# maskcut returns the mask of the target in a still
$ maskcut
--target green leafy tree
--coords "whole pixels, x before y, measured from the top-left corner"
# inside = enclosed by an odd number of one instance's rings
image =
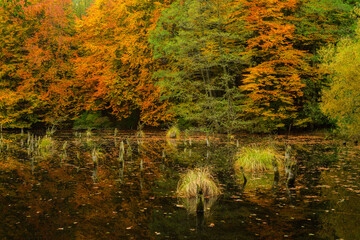
[[[313,128],[316,126],[324,126],[329,125],[329,120],[320,109],[321,93],[322,89],[326,86],[327,80],[324,76],[323,70],[319,68],[319,59],[318,50],[323,46],[330,43],[334,43],[343,37],[355,34],[356,22],[354,8],[359,1],[333,0],[301,0],[295,13],[297,20],[293,22],[296,27],[296,36],[294,40],[294,46],[299,49],[307,51],[310,54],[307,60],[313,69],[303,74],[303,81],[306,85],[303,91],[303,109],[299,114],[306,120],[305,124],[309,125]]]
[[[338,43],[322,50],[321,54],[323,63],[322,68],[330,74],[331,81],[328,88],[324,89],[322,98],[321,109],[331,118],[337,120],[337,123],[340,128],[340,133],[351,137],[353,136],[360,137],[360,72],[359,68],[360,64],[360,29],[359,27],[355,38],[344,38]]]
[[[208,1],[200,0],[175,1],[169,8],[163,11],[156,28],[149,37],[154,50],[154,56],[161,64],[161,70],[156,72],[155,76],[159,79],[158,85],[162,91],[162,98],[171,100],[174,104],[172,111],[179,118],[191,124],[204,130],[230,132],[244,126],[242,119],[244,96],[238,88],[237,78],[241,73],[247,63],[246,57],[240,54],[244,51],[244,33],[240,30],[243,24],[239,21],[232,21],[231,10],[231,2],[226,0],[212,0]]]

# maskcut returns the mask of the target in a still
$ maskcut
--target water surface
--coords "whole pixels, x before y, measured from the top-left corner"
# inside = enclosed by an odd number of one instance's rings
[[[0,146],[0,239],[360,239],[360,204],[359,164],[360,148],[349,144],[345,146],[335,141],[326,140],[318,136],[274,136],[238,135],[230,140],[220,135],[210,136],[210,146],[206,141],[206,137],[201,135],[189,135],[176,140],[166,140],[164,132],[146,132],[144,138],[137,138],[135,132],[122,132],[104,131],[89,134],[70,131],[58,132],[51,136],[48,144],[40,142],[45,134],[40,132],[26,133],[2,132]],[[292,145],[298,168],[294,187],[286,187],[284,172],[280,172],[280,181],[274,184],[272,172],[253,175],[247,172],[248,183],[243,189],[242,180],[233,170],[234,157],[241,146],[265,144],[275,146],[280,156],[284,154],[285,143]],[[202,166],[209,166],[221,185],[223,194],[217,198],[206,199],[207,209],[203,218],[196,215],[194,200],[176,198],[176,187],[181,173],[188,169]]]

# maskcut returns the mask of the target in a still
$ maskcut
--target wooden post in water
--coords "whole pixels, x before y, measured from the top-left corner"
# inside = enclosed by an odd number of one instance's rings
[[[117,145],[117,134],[118,130],[116,127],[114,130],[114,142],[115,148]]]
[[[119,179],[122,181],[123,180],[124,170],[125,169],[121,168],[119,170]]]
[[[119,149],[119,155],[118,160],[121,162],[125,161],[124,160],[124,154],[125,152],[124,143],[125,142],[121,141]]]
[[[121,141],[120,146],[120,150],[123,154],[125,152],[124,141]]]
[[[274,173],[274,180],[273,185],[276,186],[278,185],[279,179],[279,174],[278,165],[275,158],[274,159],[273,157],[272,162]]]
[[[196,224],[198,229],[201,230],[202,230],[205,222],[205,208],[204,197],[202,189],[198,186],[197,187],[196,204]]]
[[[33,176],[34,173],[34,157],[31,157],[31,170]]]
[[[95,184],[98,180],[98,176],[97,171],[98,173],[97,165],[95,165],[94,168],[92,175],[93,184],[94,182]]]
[[[91,154],[92,155],[92,159],[95,166],[99,165],[98,164],[98,156],[96,148],[94,147]]]
[[[285,151],[285,171],[287,179],[286,181],[287,187],[294,187],[294,186],[296,175],[297,166],[291,155],[292,149],[290,145],[287,145]]]
[[[285,150],[284,162],[285,164],[285,172],[286,176],[288,175],[290,166],[291,166],[291,147],[290,145],[286,145]]]
[[[0,154],[2,152],[3,144],[3,137],[1,132],[0,145]]]
[[[132,150],[130,142],[128,138],[126,139],[128,147],[127,150],[127,155],[130,156],[132,155]]]
[[[120,161],[122,165],[120,171],[120,175],[122,179],[123,176],[124,168],[125,164],[124,161],[125,163],[124,158],[125,150],[124,143],[125,142],[121,141],[119,149],[119,161]]]
[[[196,207],[196,211],[197,215],[201,214],[202,216],[204,213],[204,198],[202,189],[198,186],[197,187],[197,191],[196,200],[197,198]]]
[[[243,181],[242,190],[244,189],[247,182],[247,179],[245,175],[243,167],[241,165],[240,170],[243,177]]]

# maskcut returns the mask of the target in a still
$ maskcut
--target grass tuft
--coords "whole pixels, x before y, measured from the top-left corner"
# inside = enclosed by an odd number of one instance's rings
[[[54,152],[53,147],[55,143],[53,139],[49,136],[46,136],[39,140],[39,151],[41,156],[47,157],[53,153]]]
[[[273,169],[272,160],[276,160],[276,153],[274,149],[269,147],[243,147],[237,155],[235,163],[235,169],[236,171],[240,171],[240,167],[243,167],[245,171],[258,172],[266,171],[272,169]]]
[[[172,126],[167,132],[166,137],[169,138],[179,138],[181,133],[180,129],[176,126]]]
[[[199,188],[201,189],[205,197],[217,196],[221,194],[221,191],[216,182],[209,169],[210,168],[198,168],[193,170],[189,170],[184,174],[182,175],[177,187],[177,195],[180,197],[195,197],[198,193]]]
[[[145,138],[145,134],[143,130],[138,130],[136,133],[136,137],[139,138]]]

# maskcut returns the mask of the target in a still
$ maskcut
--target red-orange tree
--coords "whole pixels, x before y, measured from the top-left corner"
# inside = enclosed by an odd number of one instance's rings
[[[296,19],[292,16],[297,7],[298,0],[274,1],[262,0],[245,1],[239,0],[245,14],[241,16],[246,22],[246,29],[252,33],[251,37],[247,41],[247,48],[246,52],[252,59],[252,65],[248,68],[240,88],[248,93],[249,98],[247,102],[247,110],[248,117],[254,120],[259,130],[282,127],[286,124],[291,124],[297,117],[297,113],[301,105],[299,104],[303,95],[304,84],[301,79],[303,72],[309,71],[309,67],[305,60],[306,56],[305,52],[297,49],[293,46],[295,27],[292,23]]]
[[[78,22],[78,38],[81,44],[79,55],[75,60],[77,81],[75,85],[79,90],[81,109],[90,110],[98,110],[109,109],[113,115],[120,119],[128,117],[133,111],[140,111],[140,122],[150,125],[156,125],[160,122],[170,120],[172,116],[166,113],[168,105],[168,101],[160,101],[160,94],[151,77],[155,64],[152,58],[152,51],[148,43],[148,33],[155,25],[161,9],[169,5],[167,0],[160,3],[155,1],[133,0],[122,1],[118,0],[97,0],[88,12],[88,16]]]
[[[24,15],[23,10],[25,7],[23,2],[15,2],[5,1],[0,7],[0,90],[0,123],[5,126],[12,126],[16,123],[18,126],[23,127],[27,125],[29,121],[34,121],[37,117],[32,115],[33,110],[31,101],[26,96],[26,94],[17,92],[17,88],[21,82],[21,79],[17,72],[23,60],[25,52],[23,48],[23,44],[26,39],[26,31],[28,31],[28,27],[24,22]]]
[[[2,44],[1,53],[1,71],[0,118],[1,123],[8,127],[28,127],[38,121],[53,122],[66,114],[71,105],[71,90],[70,86],[71,66],[68,61],[72,51],[71,41],[73,33],[71,29],[71,0],[60,1],[46,0],[37,0],[28,5],[21,1],[14,1],[0,8],[1,14],[0,20],[1,38],[5,40]]]

